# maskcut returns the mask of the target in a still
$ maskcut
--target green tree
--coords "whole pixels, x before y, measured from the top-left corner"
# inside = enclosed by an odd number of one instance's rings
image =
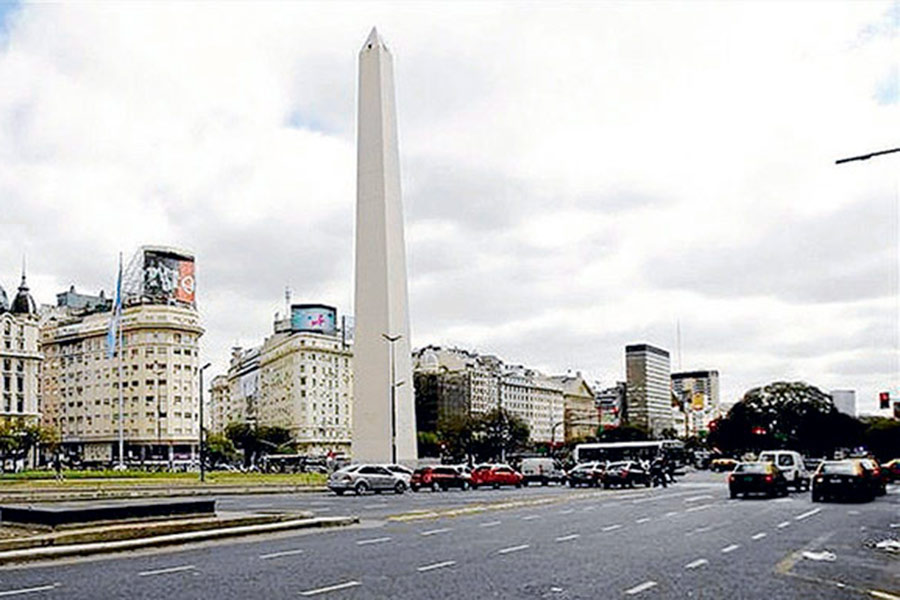
[[[441,419],[438,423],[436,432],[440,447],[440,455],[453,462],[468,462],[473,452],[474,442],[478,420],[466,414],[465,416],[451,416]]]
[[[221,464],[227,464],[233,462],[237,457],[237,451],[233,442],[226,436],[222,434],[209,434],[206,440],[206,458],[211,466],[215,466]]]
[[[894,458],[900,458],[900,421],[893,419],[877,417],[866,420],[863,424],[865,428],[863,437],[866,448],[876,456],[880,461],[885,462]]]
[[[475,425],[474,453],[479,461],[503,459],[506,454],[514,453],[526,449],[530,434],[530,430],[527,424],[519,417],[507,410],[499,408],[479,416],[476,420]]]
[[[426,431],[420,431],[417,433],[418,455],[421,457],[436,457],[440,456],[441,449],[439,436],[436,432]]]

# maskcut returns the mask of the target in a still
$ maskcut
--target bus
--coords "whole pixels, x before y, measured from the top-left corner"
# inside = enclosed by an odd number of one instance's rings
[[[682,467],[685,463],[685,456],[684,443],[679,440],[651,440],[649,441],[638,441],[603,443],[586,443],[576,445],[573,456],[576,463],[595,461],[601,461],[644,460],[651,461],[662,454],[677,467]]]

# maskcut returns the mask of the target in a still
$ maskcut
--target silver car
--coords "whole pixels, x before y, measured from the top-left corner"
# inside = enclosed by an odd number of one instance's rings
[[[400,495],[406,491],[407,486],[402,477],[381,465],[369,464],[361,464],[344,468],[333,473],[328,480],[328,487],[338,495],[342,495],[347,491],[352,491],[357,495],[361,495],[370,491],[377,493],[384,491],[392,491]]]

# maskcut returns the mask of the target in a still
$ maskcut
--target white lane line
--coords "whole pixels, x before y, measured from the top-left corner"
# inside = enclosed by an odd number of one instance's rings
[[[528,548],[531,546],[528,544],[521,545],[505,548],[498,551],[498,554],[506,554],[523,550]]]
[[[856,510],[849,510],[848,509],[847,514],[852,516],[859,515],[860,513],[860,511]]]
[[[52,590],[60,586],[60,583],[55,583],[50,585],[38,586],[30,588],[25,588],[13,590],[8,590],[0,592],[0,597],[6,597],[16,595]]]
[[[672,511],[668,512],[663,516],[667,517],[671,517],[676,515],[679,514],[678,511]]]
[[[780,529],[782,529],[787,527],[791,524],[790,523],[789,521],[785,521],[780,523],[776,526]]]
[[[594,510],[598,507],[595,505],[590,505],[583,508],[583,511],[589,511]]]
[[[417,572],[425,572],[441,568],[449,567],[455,565],[457,561],[448,561],[440,562],[422,566],[417,568]]]
[[[625,595],[635,595],[642,592],[650,589],[656,586],[658,584],[654,581],[647,581],[625,591]]]
[[[523,516],[522,520],[527,521],[539,519],[541,518],[540,515],[529,515],[524,517]]]
[[[708,564],[708,559],[698,559],[685,565],[684,569],[695,569]]]
[[[602,528],[602,532],[607,532],[616,530],[621,528],[623,526],[620,524],[615,524]]]
[[[565,515],[566,514],[570,514],[574,512],[574,509],[567,509],[559,511],[559,514]]]
[[[753,540],[758,540],[766,537],[768,535],[764,532],[760,532],[755,534],[750,538]]]
[[[739,548],[741,546],[738,544],[732,544],[730,545],[725,547],[720,551],[724,554],[730,553]]]
[[[713,506],[709,504],[704,504],[706,505],[700,505],[696,506],[686,509],[685,513],[686,512],[694,512],[706,509],[710,507],[711,506]]]
[[[439,529],[430,530],[422,532],[420,535],[425,536],[429,536],[448,532],[453,530],[450,528],[437,528]]]
[[[576,539],[580,537],[580,534],[570,534],[568,535],[562,536],[555,538],[556,543],[557,542],[561,542],[570,541]]]
[[[805,519],[821,512],[821,508],[817,508],[806,512],[794,517],[795,520],[798,521]]]
[[[482,523],[478,526],[483,527],[491,527],[496,526],[501,524],[501,521],[492,521],[488,522]]]
[[[356,544],[360,546],[367,545],[383,543],[391,540],[391,537],[379,537],[381,538],[376,538],[356,541]]]
[[[638,524],[649,522],[651,519],[648,517],[643,517],[645,518],[640,518],[635,521]]]
[[[265,554],[259,556],[260,559],[269,559],[281,557],[286,556],[291,556],[301,554],[306,551],[302,549],[296,549],[294,550],[282,551],[273,553]]]
[[[694,533],[704,533],[709,531],[713,529],[713,527],[711,526],[704,526],[698,528],[694,530]]]
[[[357,581],[348,581],[346,582],[321,588],[300,592],[301,596],[307,597],[339,590],[360,586],[362,584]]]
[[[685,503],[697,501],[707,499],[712,499],[713,497],[714,496],[707,494],[703,494],[705,495],[700,495],[687,498],[683,500]]]
[[[196,568],[194,565],[185,565],[183,566],[173,567],[161,569],[145,571],[139,572],[138,575],[142,577],[162,574],[166,574],[186,571],[193,570]]]

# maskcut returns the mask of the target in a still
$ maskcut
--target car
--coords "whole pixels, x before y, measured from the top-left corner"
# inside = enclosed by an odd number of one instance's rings
[[[814,473],[823,460],[826,460],[823,458],[807,457],[803,459],[803,464],[809,474]]]
[[[328,480],[327,487],[339,496],[348,491],[352,491],[357,495],[361,495],[370,491],[377,493],[384,491],[392,491],[397,494],[403,494],[407,488],[405,481],[399,476],[381,465],[373,464],[361,464],[343,468],[332,473]]]
[[[882,496],[886,494],[886,488],[888,480],[888,475],[882,469],[875,459],[868,458],[857,459],[863,468],[868,479],[873,492],[877,496]]]
[[[862,466],[858,461],[848,460],[823,461],[812,478],[812,502],[818,502],[833,498],[871,500],[875,498],[869,478],[866,475]]]
[[[699,469],[708,469],[710,464],[712,455],[711,452],[704,450],[696,450],[693,455],[693,464],[694,468]]]
[[[517,472],[508,465],[504,464],[487,464],[485,465],[479,465],[471,472],[471,485],[473,489],[483,486],[490,486],[496,489],[502,486],[508,485],[518,487],[522,486],[524,478],[521,473]]]
[[[409,486],[411,477],[413,473],[413,470],[405,466],[397,464],[385,464],[381,466],[383,466],[388,470],[397,475]]]
[[[650,488],[651,482],[649,471],[635,461],[622,461],[606,464],[602,478],[602,483],[604,488],[609,488],[614,485],[622,487],[633,487],[637,484],[644,485]]]
[[[732,471],[737,465],[739,461],[733,458],[723,457],[714,458],[710,463],[710,470],[717,472]]]
[[[539,483],[545,486],[552,482],[561,484],[565,482],[566,478],[565,473],[553,459],[549,458],[526,458],[522,460],[520,471],[524,477],[523,482],[525,486],[532,482]]]
[[[881,465],[882,469],[887,475],[888,479],[893,482],[900,481],[900,458],[895,458]]]
[[[789,486],[793,487],[796,491],[806,491],[809,487],[809,474],[806,469],[802,456],[799,452],[788,450],[771,450],[761,452],[758,459],[759,462],[768,462],[774,464],[783,474]]]
[[[577,465],[566,474],[566,482],[571,487],[583,486],[593,487],[597,487],[602,484],[602,479],[605,468],[604,463],[596,462],[588,462]]]
[[[458,467],[446,465],[420,467],[413,472],[410,482],[410,487],[414,492],[424,488],[429,488],[433,491],[445,491],[451,488],[458,488],[464,490],[470,489],[471,485],[471,478],[465,471]]]
[[[769,497],[782,496],[788,496],[788,482],[783,471],[769,461],[763,462],[743,462],[738,464],[728,476],[729,494],[732,500],[742,494],[746,497],[750,494],[763,494]]]

